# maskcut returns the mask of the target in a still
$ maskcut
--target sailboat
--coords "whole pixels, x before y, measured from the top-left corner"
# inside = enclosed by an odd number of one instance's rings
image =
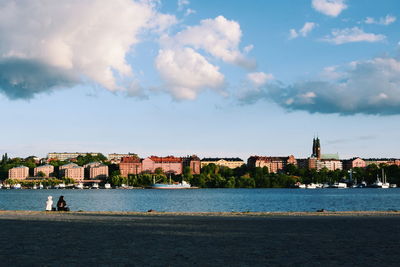
[[[382,184],[382,188],[386,189],[390,187],[390,185],[387,181],[386,174],[385,175],[384,170],[382,167],[382,178],[383,182]]]

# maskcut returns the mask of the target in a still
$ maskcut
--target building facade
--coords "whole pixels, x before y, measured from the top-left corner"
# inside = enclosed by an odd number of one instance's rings
[[[221,166],[224,166],[233,169],[240,167],[245,163],[242,159],[238,158],[203,158],[201,161],[201,167],[203,167],[209,164],[213,164]]]
[[[120,174],[120,175],[124,177],[128,177],[129,174],[138,174],[142,172],[142,165],[141,160],[140,158],[129,156],[131,157],[122,157],[122,158],[119,164]]]
[[[109,174],[109,170],[108,166],[100,162],[93,162],[83,166],[85,169],[89,179],[100,180],[105,180],[108,178]]]
[[[29,168],[25,166],[19,166],[17,167],[16,167],[9,169],[8,174],[8,178],[10,179],[14,179],[23,180],[29,177]]]
[[[201,163],[200,158],[199,158],[195,155],[191,155],[193,156],[188,156],[183,158],[182,165],[183,163],[183,168],[188,167],[190,167],[192,174],[200,174],[201,170]]]
[[[319,170],[325,168],[331,171],[338,170],[342,170],[343,168],[343,166],[342,161],[335,159],[321,159],[316,161],[316,169]]]
[[[363,159],[356,157],[358,158],[354,158],[347,160],[343,160],[343,167],[345,170],[349,170],[355,168],[365,168],[367,166],[365,161]]]
[[[47,159],[58,159],[56,160],[64,161],[70,159],[76,158],[79,156],[85,156],[88,154],[92,156],[97,156],[101,154],[102,153],[86,152],[88,153],[76,152],[71,152],[73,153],[65,152],[60,153],[55,152],[51,153],[48,153]]]
[[[34,168],[34,176],[37,177],[39,173],[43,173],[45,176],[46,177],[50,177],[54,176],[54,166],[49,164],[44,165],[40,166]]]
[[[108,154],[108,159],[111,163],[118,164],[121,162],[122,158],[127,157],[133,157],[138,158],[138,155],[134,153],[123,154],[115,153],[111,153],[113,154]]]
[[[59,167],[59,172],[61,177],[64,178],[71,178],[75,180],[76,181],[80,181],[84,180],[84,167],[78,166],[77,164],[73,163],[69,163]]]
[[[289,164],[297,165],[297,161],[293,155],[291,155],[287,157],[277,157],[255,156],[251,156],[248,160],[248,166],[253,168],[257,167],[264,168],[262,167],[267,167],[270,173],[276,173],[281,171]]]
[[[172,156],[162,157],[152,156],[142,160],[142,170],[143,172],[147,172],[154,173],[156,169],[161,168],[164,173],[172,173],[178,175],[182,174],[183,166],[183,162],[182,158]]]

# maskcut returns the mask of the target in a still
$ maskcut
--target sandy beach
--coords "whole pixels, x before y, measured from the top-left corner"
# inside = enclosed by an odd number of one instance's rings
[[[156,213],[82,212],[60,213],[56,212],[0,211],[0,261],[2,265],[19,266],[80,266],[84,265],[151,266],[261,266],[272,265],[276,266],[299,265],[314,266],[318,265],[329,266],[343,265],[348,266],[396,266],[400,259],[400,212],[358,212],[286,213]]]

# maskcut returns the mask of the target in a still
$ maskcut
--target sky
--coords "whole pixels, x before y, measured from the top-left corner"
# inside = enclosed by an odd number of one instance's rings
[[[307,157],[311,155],[312,139],[317,136],[321,139],[322,153],[339,153],[341,158],[360,157],[400,157],[399,135],[400,129],[400,2],[396,0],[279,0],[237,0],[233,1],[219,0],[72,0],[54,1],[2,0],[0,4],[0,103],[1,125],[0,154],[23,157],[33,155],[44,157],[50,152],[67,152],[136,153],[143,157],[153,155],[164,156],[169,155],[182,156],[196,154],[200,157],[240,157],[246,160],[250,155]]]

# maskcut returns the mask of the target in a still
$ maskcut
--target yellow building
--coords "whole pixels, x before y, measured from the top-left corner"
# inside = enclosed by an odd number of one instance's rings
[[[221,166],[224,166],[233,169],[241,166],[246,163],[241,159],[239,158],[203,158],[201,161],[201,167],[203,167],[209,164],[213,164]]]

